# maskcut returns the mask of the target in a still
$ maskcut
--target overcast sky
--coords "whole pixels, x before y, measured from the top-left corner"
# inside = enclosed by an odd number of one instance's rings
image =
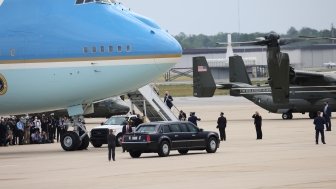
[[[336,0],[118,0],[128,7],[138,13],[151,18],[156,21],[159,25],[174,35],[183,32],[187,34],[216,34],[219,32],[239,32],[243,33],[262,32],[268,32],[272,30],[279,33],[286,33],[289,28],[293,26],[297,29],[304,27],[308,27],[320,30],[325,29],[330,29],[332,23],[336,24]]]

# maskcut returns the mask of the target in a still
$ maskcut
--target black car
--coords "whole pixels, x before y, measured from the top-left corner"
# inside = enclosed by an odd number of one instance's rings
[[[131,157],[136,158],[140,157],[142,153],[158,153],[159,156],[163,157],[168,156],[171,150],[177,150],[181,154],[186,154],[190,150],[205,150],[209,153],[215,153],[218,147],[220,142],[218,133],[208,131],[204,131],[193,124],[189,122],[175,121],[177,122],[155,122],[142,124],[137,127],[134,133],[127,134],[123,136],[122,146],[129,152]]]

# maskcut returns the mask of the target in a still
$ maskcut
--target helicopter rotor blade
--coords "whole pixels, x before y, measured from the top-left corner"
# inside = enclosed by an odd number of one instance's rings
[[[267,44],[266,40],[261,40],[263,41],[254,41],[238,42],[233,42],[230,44],[235,45],[258,45],[263,46],[267,45]],[[216,42],[217,45],[223,46],[228,45],[228,43],[222,42]]]
[[[305,39],[299,38],[281,38],[283,39],[279,39],[279,45],[281,46],[290,44],[300,42],[304,40]]]
[[[299,36],[299,38],[301,38],[309,40],[309,39],[314,40],[319,40],[323,39],[332,40],[336,40],[336,38],[332,37],[322,37],[308,36]]]

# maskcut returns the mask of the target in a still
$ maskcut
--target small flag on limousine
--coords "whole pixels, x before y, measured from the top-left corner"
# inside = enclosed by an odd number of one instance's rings
[[[198,66],[198,72],[207,72],[207,67],[205,66]]]

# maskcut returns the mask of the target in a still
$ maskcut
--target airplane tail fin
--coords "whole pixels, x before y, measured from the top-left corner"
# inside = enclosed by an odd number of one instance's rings
[[[246,70],[246,68],[243,60],[241,56],[233,56],[229,57],[229,63],[230,81],[232,83],[243,83],[251,85],[251,81]]]
[[[211,73],[211,72],[205,57],[193,57],[193,95],[196,97],[211,97],[213,96],[216,89],[216,85]]]

